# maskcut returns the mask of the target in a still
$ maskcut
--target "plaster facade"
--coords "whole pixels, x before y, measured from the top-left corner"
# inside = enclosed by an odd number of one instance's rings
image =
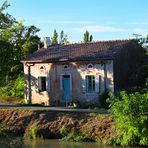
[[[62,79],[64,75],[69,76],[70,84],[70,97],[68,101],[69,102],[74,101],[78,101],[79,103],[88,104],[94,104],[99,103],[99,96],[107,89],[113,92],[114,90],[113,69],[113,61],[111,60],[105,60],[107,61],[85,62],[74,62],[44,63],[33,63],[35,64],[24,63],[25,85],[25,99],[30,103],[36,103],[48,105],[60,105],[60,103],[66,103],[64,102],[68,100],[64,100],[63,95],[63,90]],[[87,92],[86,87],[86,76],[94,76],[95,78],[95,91],[93,92]],[[46,91],[40,92],[39,89],[39,77],[46,77]],[[91,65],[91,67],[88,66]]]

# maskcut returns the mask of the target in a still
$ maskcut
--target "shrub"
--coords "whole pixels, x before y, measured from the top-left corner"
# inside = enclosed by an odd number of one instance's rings
[[[87,137],[79,133],[74,130],[70,130],[64,125],[60,130],[60,134],[63,136],[62,141],[70,141],[79,142],[83,142],[90,141],[90,139],[89,138],[85,138]]]
[[[125,92],[121,92],[121,99],[112,94],[110,94],[110,99],[109,97],[108,101],[110,104],[110,110],[109,110],[114,116],[116,123],[116,129],[118,133],[118,137],[114,137],[116,143],[124,146],[129,145],[143,145],[147,146],[148,144],[148,127],[147,129],[148,121],[148,92],[144,93],[146,94],[141,94],[137,92],[132,94],[128,94]]]
[[[27,130],[24,135],[24,138],[27,139],[33,139],[34,140],[39,137],[39,130],[38,126],[34,126],[36,125],[32,126],[31,128],[27,129]]]
[[[12,80],[8,82],[8,83],[1,87],[0,88],[0,96],[7,97],[23,97],[24,93],[24,77],[22,74],[18,76],[16,80]]]

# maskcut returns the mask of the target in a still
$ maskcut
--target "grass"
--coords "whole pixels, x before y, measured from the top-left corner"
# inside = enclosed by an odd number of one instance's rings
[[[23,98],[15,97],[4,97],[0,96],[0,104],[18,104],[19,102],[25,100]]]

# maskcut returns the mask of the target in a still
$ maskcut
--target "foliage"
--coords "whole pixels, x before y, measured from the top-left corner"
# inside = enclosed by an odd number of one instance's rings
[[[61,139],[64,141],[71,141],[78,142],[82,142],[86,141],[86,137],[80,134],[73,130],[72,130],[69,134]]]
[[[148,121],[148,105],[147,107],[148,101],[148,90],[145,92],[147,93],[141,94],[138,92],[130,94],[128,94],[125,92],[121,92],[120,97],[121,98],[119,98],[112,94],[110,94],[110,99],[109,97],[108,101],[110,104],[110,110],[109,110],[114,116],[116,123],[116,128],[118,135],[117,137],[114,137],[114,139],[116,143],[124,146],[129,145],[142,145],[147,146],[148,144],[148,127],[147,129]]]
[[[39,127],[35,125],[34,125],[31,127],[25,132],[24,137],[25,139],[29,139],[36,140],[37,137],[38,139],[39,133]]]
[[[141,64],[139,65],[135,71],[133,71],[133,75],[132,73],[130,80],[131,78],[132,83],[136,85],[137,86],[144,86],[148,78],[148,56],[146,52],[145,57],[144,59],[143,57],[143,60]]]
[[[86,32],[84,34],[84,39],[83,39],[85,43],[87,42],[91,42],[93,38],[93,36],[91,34],[89,37],[89,33],[86,29]]]
[[[54,33],[51,40],[51,44],[53,45],[57,45],[58,43],[58,34],[56,30],[54,30]]]
[[[3,11],[7,9],[10,5],[7,0],[5,1],[4,2],[0,8],[0,31],[1,33],[2,29],[4,29],[8,28],[16,21],[15,18],[14,18],[9,14],[8,13],[4,14]]]
[[[0,83],[0,95],[5,96],[15,96],[15,97],[19,96],[23,96],[23,78],[21,74],[22,72],[23,74],[23,65],[19,62],[23,59],[28,55],[37,50],[38,44],[40,44],[40,39],[36,34],[39,30],[39,29],[32,25],[33,26],[24,26],[23,21],[17,22],[15,18],[13,18],[10,14],[6,13],[3,12],[10,6],[7,1],[5,1],[0,8],[0,62],[0,78],[1,76]]]
[[[0,88],[0,96],[7,97],[11,97],[9,96],[14,97],[23,97],[24,93],[24,76],[22,75],[18,75],[18,77],[16,79],[9,81],[10,82],[5,85],[1,87]]]
[[[63,29],[60,34],[59,44],[63,44],[68,43],[68,38],[66,33],[65,35]]]
[[[90,37],[89,41],[91,42],[93,40],[93,36],[91,34]]]
[[[64,141],[68,141],[81,142],[89,140],[87,139],[89,138],[87,138],[83,135],[79,133],[74,130],[69,131],[67,127],[65,126],[64,126],[60,129],[60,133],[63,137],[62,140]]]

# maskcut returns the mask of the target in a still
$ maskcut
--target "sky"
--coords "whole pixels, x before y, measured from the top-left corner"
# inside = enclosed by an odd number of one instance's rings
[[[133,34],[139,34],[145,37],[148,33],[148,0],[7,0],[11,5],[6,11],[13,16],[18,20],[23,20],[26,25],[34,25],[40,29],[40,32],[37,34],[41,37],[51,37],[55,28],[59,34],[62,29],[68,36],[68,40],[71,42],[79,42],[83,40],[83,34],[87,29],[93,36],[93,41],[104,40],[129,39],[134,37]],[[0,6],[4,1],[5,0],[0,0]]]

